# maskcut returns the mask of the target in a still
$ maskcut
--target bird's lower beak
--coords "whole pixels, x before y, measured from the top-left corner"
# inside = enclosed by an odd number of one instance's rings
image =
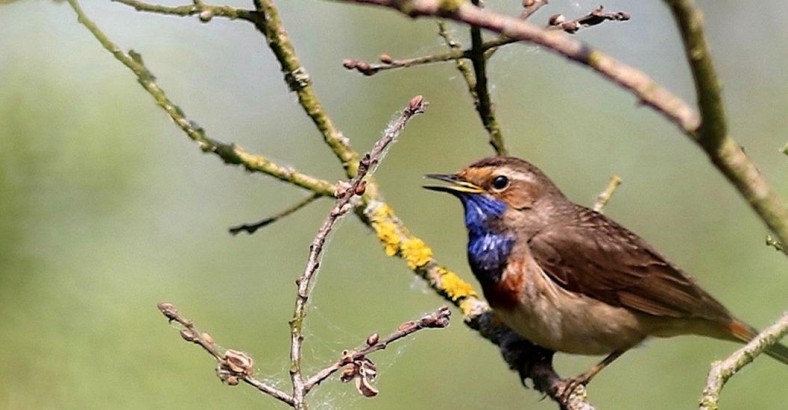
[[[454,194],[468,193],[475,194],[483,192],[481,188],[473,184],[462,179],[456,175],[450,174],[428,174],[424,176],[427,178],[443,181],[450,184],[446,186],[431,186],[433,185],[422,186],[426,189]]]

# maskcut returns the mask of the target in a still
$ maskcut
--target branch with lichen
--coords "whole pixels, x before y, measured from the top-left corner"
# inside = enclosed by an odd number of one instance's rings
[[[699,408],[702,410],[717,410],[721,392],[728,380],[744,367],[749,364],[757,357],[762,354],[770,347],[778,343],[788,332],[788,313],[785,313],[778,321],[763,331],[751,341],[724,360],[714,362],[711,367],[701,399]]]
[[[479,299],[473,287],[433,259],[431,249],[420,239],[409,233],[390,207],[379,199],[377,184],[370,179],[359,202],[355,207],[356,213],[363,222],[374,229],[382,243],[387,254],[402,257],[413,271],[425,279],[435,291],[461,309],[466,324],[497,345],[501,345],[505,334],[510,339],[520,339],[513,332],[494,320],[487,304]],[[228,164],[240,164],[250,171],[264,173],[324,196],[334,196],[338,189],[332,184],[278,165],[261,156],[248,153],[235,145],[219,143],[207,137],[202,129],[187,118],[156,84],[153,74],[145,67],[140,56],[133,52],[125,53],[105,36],[101,31],[84,13],[76,0],[68,0],[80,20],[102,45],[137,76],[138,81],[183,131],[205,151],[217,154]],[[533,378],[537,387],[557,400],[559,390],[555,381],[561,381],[549,361],[536,363],[527,350],[514,351],[502,346],[501,350],[510,366],[520,372],[522,377]],[[358,155],[351,150],[344,137],[334,139],[324,136],[330,144],[339,158],[347,158],[345,165],[346,172],[350,173],[357,169],[359,163],[352,159]],[[286,79],[293,79],[286,68],[293,68],[286,58],[291,50],[279,43],[279,56],[287,61],[281,62]],[[324,115],[319,106],[307,104],[305,107],[320,129]],[[264,25],[267,20],[261,10],[254,18],[257,24]],[[566,408],[580,408],[568,403],[561,404]],[[266,26],[261,31],[278,31]],[[256,382],[243,379],[263,390]],[[304,107],[304,99],[300,98],[300,102]]]

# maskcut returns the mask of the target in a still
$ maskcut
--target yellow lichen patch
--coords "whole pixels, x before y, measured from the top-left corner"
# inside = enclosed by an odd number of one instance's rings
[[[384,250],[387,256],[392,256],[396,255],[399,249],[400,238],[397,227],[392,220],[393,212],[389,206],[378,202],[378,206],[371,207],[368,214],[370,218],[371,224],[376,233],[377,237],[384,246]]]
[[[462,298],[473,296],[476,297],[477,293],[470,284],[461,279],[457,274],[444,268],[438,268],[439,270],[438,274],[441,279],[441,286],[447,295],[452,301],[456,301]]]
[[[395,256],[399,248],[399,237],[395,225],[389,222],[384,222],[382,223],[373,223],[373,227],[375,230],[378,238],[384,247],[384,250],[387,256]]]
[[[433,257],[432,251],[421,239],[415,238],[409,238],[402,242],[401,249],[401,254],[410,269],[415,269],[426,265]]]

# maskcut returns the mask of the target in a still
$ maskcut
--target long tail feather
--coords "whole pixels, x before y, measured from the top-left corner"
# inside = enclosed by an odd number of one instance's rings
[[[735,318],[729,325],[729,329],[734,337],[739,340],[746,343],[752,340],[757,335],[758,331],[754,328]],[[788,346],[781,344],[775,344],[765,351],[766,354],[783,363],[788,365]]]

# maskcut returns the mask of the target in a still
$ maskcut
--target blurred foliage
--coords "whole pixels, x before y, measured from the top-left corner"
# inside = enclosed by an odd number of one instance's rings
[[[65,5],[27,0],[6,5],[0,14],[0,283],[0,408],[280,408],[274,401],[246,388],[223,387],[214,375],[210,357],[181,340],[154,308],[157,301],[171,301],[223,345],[253,353],[262,376],[287,384],[287,322],[292,310],[295,277],[303,268],[309,243],[329,206],[325,199],[253,236],[230,237],[227,227],[275,213],[306,195],[295,188],[232,168],[198,151],[154,105],[126,70],[99,46]],[[764,245],[765,228],[698,150],[659,116],[636,105],[631,96],[586,70],[531,46],[511,46],[498,53],[491,65],[492,90],[509,150],[538,164],[576,201],[590,205],[613,172],[624,178],[606,213],[649,239],[746,320],[762,328],[784,310],[788,277],[783,255]],[[327,2],[280,1],[283,19],[329,113],[359,151],[371,146],[392,114],[415,94],[423,94],[432,106],[410,125],[377,174],[387,199],[411,229],[432,245],[440,259],[472,280],[466,266],[460,211],[453,199],[421,191],[423,173],[454,171],[491,151],[461,80],[450,63],[364,77],[341,68],[342,58],[409,57],[442,50],[432,21],[409,21],[389,12]],[[285,87],[277,66],[260,36],[246,23],[143,15],[118,4],[86,1],[86,10],[117,44],[139,51],[170,96],[215,138],[239,144],[310,173],[335,181],[342,171]],[[379,398],[363,399],[349,386],[331,380],[318,389],[316,408],[556,408],[533,392],[523,390],[492,347],[456,321],[448,330],[425,332],[372,358],[380,365]],[[788,196],[788,163],[779,151],[785,142],[788,77],[788,2],[771,0],[754,7],[744,2],[703,2],[710,42],[725,86],[732,132],[784,197]],[[369,231],[349,217],[331,239],[307,322],[306,365],[316,370],[375,331],[383,333],[442,304],[398,260],[386,258]],[[735,345],[696,337],[653,341],[622,358],[590,385],[594,403],[603,408],[693,408],[710,362],[730,352]],[[631,12],[632,22],[606,25],[579,33],[579,37],[638,67],[689,100],[694,94],[673,24],[662,3],[610,1],[606,8]],[[722,403],[729,408],[783,409],[786,391],[774,388],[774,380],[785,380],[786,369],[766,358],[752,366],[725,390]],[[555,1],[534,18],[543,19],[551,13],[582,14],[591,6]],[[565,374],[577,373],[596,359],[560,355],[559,368]],[[490,1],[488,5],[513,13],[519,2]],[[466,40],[466,30],[453,25],[458,38]]]

